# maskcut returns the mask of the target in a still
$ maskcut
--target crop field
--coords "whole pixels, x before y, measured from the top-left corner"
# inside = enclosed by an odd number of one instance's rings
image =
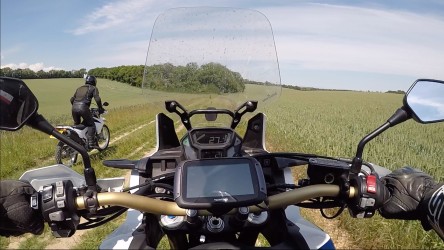
[[[402,103],[402,95],[379,93],[332,91],[302,91],[283,89],[281,97],[263,109],[267,116],[267,148],[271,151],[303,152],[329,156],[350,158],[355,154],[357,145],[360,139],[387,120]],[[95,152],[91,153],[92,163],[99,178],[120,176],[125,175],[128,171],[106,168],[101,164],[102,160],[123,158],[138,159],[142,157],[155,146],[155,114],[159,112],[167,113],[164,108],[162,95],[154,92],[141,95],[141,90],[119,83],[99,79],[98,84],[102,99],[110,103],[106,117],[111,133],[111,143],[109,149],[99,153]],[[389,130],[368,144],[364,152],[364,160],[392,169],[408,165],[422,169],[441,180],[444,172],[444,148],[442,144],[444,137],[444,124],[421,125],[411,120]],[[432,232],[424,232],[418,222],[411,222],[384,220],[378,214],[369,219],[352,219],[346,211],[339,218],[340,227],[349,232],[356,247],[367,248],[444,248],[440,239]],[[25,171],[32,168],[54,164],[54,152],[57,141],[44,134],[26,127],[18,132],[1,132],[0,175],[1,179],[10,178],[17,179]],[[49,119],[53,124],[64,123],[71,124],[69,99],[77,86],[82,84],[82,79],[56,79],[52,80],[25,80],[39,100],[40,106],[39,112]],[[0,236],[0,249],[13,245],[17,248],[50,248],[55,246],[47,242],[62,242],[67,239],[54,239],[47,227],[43,235],[9,239]],[[80,240],[69,248],[96,249],[105,236],[116,228],[122,218],[83,234]],[[208,104],[204,105],[194,98],[190,98],[185,107],[191,106],[205,108]],[[83,169],[80,163],[73,167],[79,172]],[[176,115],[168,115],[175,120],[178,128],[179,123]],[[241,132],[245,126],[246,120],[240,123]]]
[[[70,99],[77,88],[84,84],[84,79],[80,78],[68,78],[64,79],[43,79],[23,80],[33,92],[39,101],[39,113],[44,114],[47,119],[58,118],[63,115],[71,117],[71,108]],[[109,108],[118,107],[123,107],[154,102],[159,101],[163,101],[162,95],[153,91],[145,91],[144,94],[140,88],[133,87],[126,84],[99,78],[97,85],[99,89],[102,102],[106,101],[110,103]]]
[[[316,91],[304,92],[284,89],[282,96],[279,101],[267,108],[268,125],[267,130],[268,140],[271,151],[286,151],[312,153],[337,157],[351,158],[355,154],[357,145],[361,138],[372,131],[386,121],[402,104],[403,95],[395,94],[355,92],[338,92]],[[393,170],[405,166],[412,166],[423,170],[442,181],[444,174],[444,149],[443,145],[444,137],[444,124],[430,124],[424,125],[410,120],[387,131],[368,144],[364,151],[364,160]],[[382,219],[378,214],[369,219],[353,219],[345,211],[340,217],[340,226],[348,230],[359,247],[368,248],[437,248],[442,249],[444,245],[434,232],[426,233],[418,222],[404,221],[391,221]]]

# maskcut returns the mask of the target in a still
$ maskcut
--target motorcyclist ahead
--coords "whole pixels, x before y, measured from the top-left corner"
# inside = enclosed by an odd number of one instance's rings
[[[89,148],[98,148],[97,142],[95,139],[95,135],[96,131],[93,117],[89,109],[91,104],[92,98],[94,98],[99,110],[100,115],[105,111],[102,105],[101,99],[99,95],[99,91],[96,86],[97,82],[96,77],[91,75],[88,75],[85,80],[85,84],[77,89],[73,96],[70,100],[72,105],[72,115],[75,125],[80,124],[82,116],[83,122],[88,128],[87,135]]]
[[[416,169],[405,167],[394,171],[390,174],[382,178],[382,182],[388,189],[391,195],[385,202],[382,208],[379,209],[380,214],[385,218],[389,219],[412,220],[420,220],[425,230],[434,229],[440,237],[444,240],[444,208],[444,183],[438,183],[434,181],[432,177]],[[39,234],[43,231],[44,223],[42,216],[30,207],[30,197],[35,191],[29,183],[20,181],[2,180],[0,183],[0,235],[7,236],[28,233]]]

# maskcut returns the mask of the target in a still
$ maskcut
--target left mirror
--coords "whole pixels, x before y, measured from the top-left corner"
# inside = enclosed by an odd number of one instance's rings
[[[4,77],[0,77],[0,130],[8,130],[12,131],[20,129],[28,120],[31,117],[37,112],[38,106],[38,102],[35,96],[22,80],[14,78]]]
[[[435,80],[427,79],[418,79],[412,86],[406,94],[404,101],[407,106],[413,111],[415,120],[422,123],[430,123],[444,121],[444,81]]]

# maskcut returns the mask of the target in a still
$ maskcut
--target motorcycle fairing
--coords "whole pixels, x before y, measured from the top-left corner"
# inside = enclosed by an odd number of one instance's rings
[[[96,130],[96,133],[99,134],[102,130],[103,126],[105,122],[105,118],[102,117],[98,118],[94,117],[95,126]]]
[[[242,146],[246,148],[257,149],[261,149],[267,152],[265,144],[265,124],[266,118],[265,114],[261,113],[258,113],[248,121],[247,128],[247,129],[243,138],[243,141]]]
[[[103,241],[99,247],[99,249],[130,249],[131,244],[134,239],[133,234],[136,230],[142,223],[143,214],[136,210],[132,209],[128,209],[125,222],[114,231]]]
[[[159,113],[156,117],[157,135],[157,149],[160,150],[168,149],[178,147],[180,146],[179,140],[175,131],[174,123],[173,120],[164,114],[163,113]]]

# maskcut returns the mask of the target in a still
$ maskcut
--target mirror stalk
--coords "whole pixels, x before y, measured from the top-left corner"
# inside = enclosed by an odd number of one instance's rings
[[[411,118],[411,115],[405,109],[405,107],[401,107],[381,126],[366,136],[359,142],[356,154],[352,161],[351,172],[357,174],[360,172],[363,160],[362,159],[363,151],[366,144],[373,139],[385,131],[389,128],[397,125]]]
[[[400,108],[386,121],[390,124],[390,128],[391,127],[395,126],[411,118],[410,112],[407,111],[405,106],[404,108],[404,106]]]

